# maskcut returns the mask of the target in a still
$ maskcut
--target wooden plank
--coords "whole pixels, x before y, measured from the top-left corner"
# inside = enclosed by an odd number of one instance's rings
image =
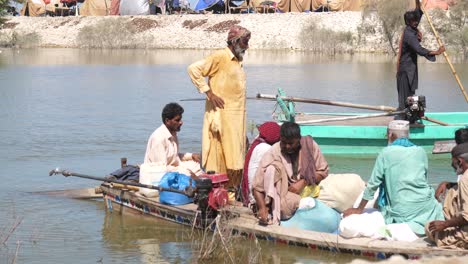
[[[456,144],[455,140],[447,140],[445,141],[436,141],[434,142],[434,146],[432,152],[434,154],[439,154],[450,153],[454,146],[455,148]]]

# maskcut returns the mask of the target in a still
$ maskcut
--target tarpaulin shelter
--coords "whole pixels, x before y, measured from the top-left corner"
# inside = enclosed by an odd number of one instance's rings
[[[320,10],[337,11],[362,11],[362,0],[281,0],[278,4],[278,9],[282,12],[307,12]]]
[[[120,5],[119,9],[120,15],[149,15],[150,13],[149,0],[120,0]]]
[[[85,0],[83,4],[81,6],[79,10],[80,15],[85,16],[103,16],[110,15],[111,0]]]
[[[190,10],[199,11],[207,9],[219,3],[224,3],[224,1],[222,0],[188,0]]]
[[[423,7],[428,10],[430,9],[434,9],[439,8],[437,9],[447,10],[448,8],[456,3],[456,0],[427,0],[424,4],[424,6]],[[415,2],[413,1],[409,1],[409,9],[414,9],[415,7]]]
[[[28,0],[24,3],[23,7],[20,12],[21,16],[40,16],[45,14],[46,10],[46,3],[42,0]]]
[[[111,5],[110,11],[110,15],[120,15],[120,0],[112,0]]]

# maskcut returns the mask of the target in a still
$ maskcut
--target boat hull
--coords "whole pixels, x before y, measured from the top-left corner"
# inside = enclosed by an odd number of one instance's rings
[[[319,145],[323,153],[328,154],[374,154],[379,153],[381,149],[387,145],[387,124],[394,118],[390,116],[352,120],[348,120],[307,124],[305,122],[321,119],[326,119],[339,118],[366,114],[298,114],[295,119],[300,125],[302,135],[311,135]],[[412,126],[410,129],[410,140],[417,145],[423,147],[427,152],[431,152],[435,141],[449,140],[453,140],[455,131],[461,128],[466,128],[468,124],[468,112],[454,112],[450,113],[426,113],[427,117],[450,124],[449,126],[444,126],[425,120],[421,123],[425,126]]]
[[[213,230],[217,228],[227,228],[234,235],[238,235],[253,239],[265,240],[274,243],[289,246],[305,247],[314,250],[321,250],[379,259],[385,259],[395,255],[400,255],[408,259],[417,259],[423,256],[457,256],[468,255],[468,250],[459,250],[441,249],[430,245],[425,241],[421,239],[416,242],[401,242],[362,238],[345,239],[335,234],[324,233],[277,226],[261,226],[250,210],[241,206],[228,206],[219,213],[229,215],[224,222],[220,221],[216,227],[215,221],[204,221],[210,224],[208,230]],[[101,186],[106,207],[111,211],[120,213],[126,209],[152,217],[192,227],[201,228],[205,226],[196,205],[192,204],[180,206],[172,206],[161,204],[156,200],[142,197],[133,191],[115,189],[105,184]]]

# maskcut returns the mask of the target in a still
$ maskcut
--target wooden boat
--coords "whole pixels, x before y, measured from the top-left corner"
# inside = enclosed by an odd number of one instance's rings
[[[219,214],[229,214],[229,218],[220,224],[224,225],[223,228],[228,228],[232,234],[244,236],[253,239],[267,240],[273,243],[308,248],[314,250],[321,250],[379,259],[386,259],[393,255],[401,255],[409,259],[417,259],[423,256],[459,256],[468,254],[468,250],[459,250],[441,249],[431,245],[423,239],[412,242],[400,242],[362,238],[345,239],[335,234],[323,233],[278,226],[261,226],[250,210],[241,206],[228,206],[221,210]],[[200,212],[195,204],[190,204],[179,206],[171,206],[160,203],[157,198],[150,199],[142,196],[134,191],[115,188],[105,182],[101,187],[106,205],[110,211],[122,213],[127,210],[166,220],[187,226],[201,228],[212,222],[214,215],[209,215],[206,219],[202,219]],[[217,228],[215,225],[211,225],[211,229]]]

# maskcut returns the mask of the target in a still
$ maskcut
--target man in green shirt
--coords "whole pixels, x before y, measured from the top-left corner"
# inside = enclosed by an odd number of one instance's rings
[[[434,197],[434,190],[429,185],[427,179],[428,160],[424,149],[415,145],[409,141],[409,121],[396,120],[389,123],[387,131],[389,145],[383,149],[378,156],[371,176],[368,182],[362,199],[358,208],[351,208],[344,211],[344,217],[354,214],[361,214],[368,201],[373,199],[375,193],[379,187],[380,189],[379,197],[377,202],[380,210],[385,220],[386,224],[399,223],[407,223],[414,233],[421,236],[425,234],[424,230],[424,226],[427,222],[435,220],[443,220],[444,218],[441,206]]]

